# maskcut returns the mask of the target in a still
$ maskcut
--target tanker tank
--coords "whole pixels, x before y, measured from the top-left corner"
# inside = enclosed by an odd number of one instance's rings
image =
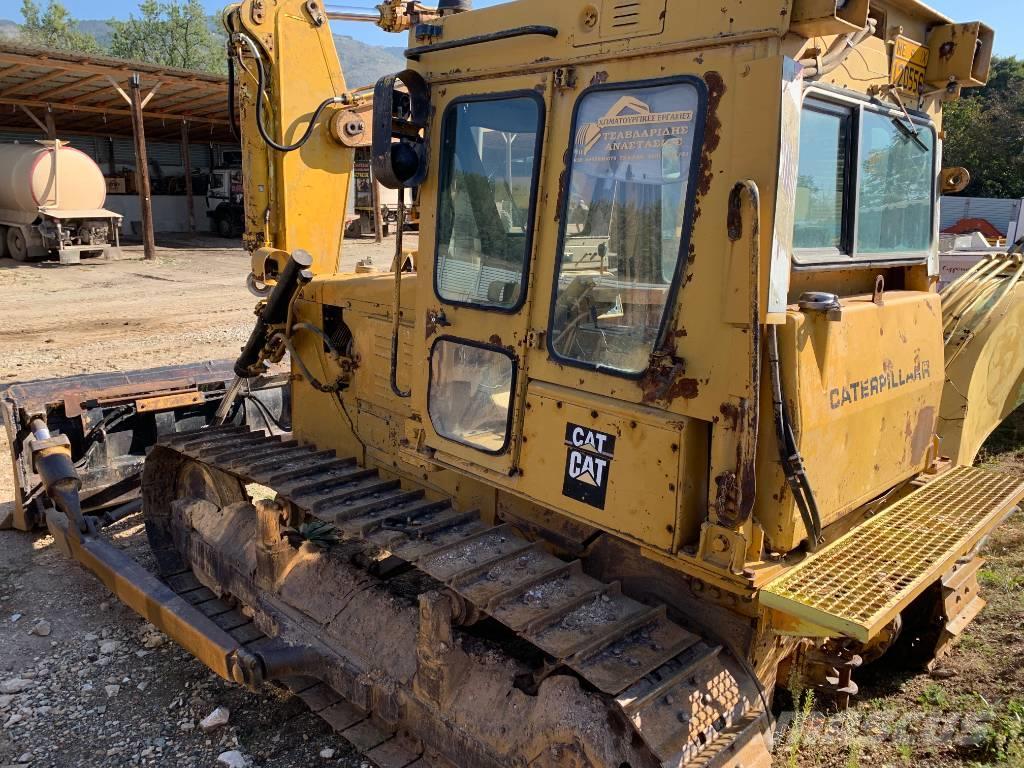
[[[102,171],[88,155],[62,141],[42,141],[28,144],[0,144],[0,256],[9,256],[21,262],[55,257],[65,264],[79,263],[82,256],[112,256],[119,247],[120,214],[105,209],[106,187]]]

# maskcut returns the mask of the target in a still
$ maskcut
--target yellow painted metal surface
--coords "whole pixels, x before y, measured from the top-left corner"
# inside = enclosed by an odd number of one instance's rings
[[[938,579],[996,525],[1024,496],[1024,478],[970,467],[957,467],[896,503],[764,587],[758,596],[761,605],[832,630],[836,634],[868,642],[920,593]]]
[[[421,212],[417,274],[403,279],[397,384],[412,396],[397,396],[389,382],[392,278],[385,275],[341,275],[336,265],[352,152],[329,138],[327,114],[304,150],[281,157],[255,142],[252,77],[239,75],[247,160],[254,187],[246,197],[250,239],[287,251],[301,246],[314,254],[318,276],[294,305],[295,318],[320,326],[325,306],[340,310],[352,336],[349,388],[339,394],[318,392],[298,377],[294,387],[294,432],[302,440],[334,448],[491,516],[504,508],[612,532],[673,567],[753,592],[742,570],[771,552],[798,549],[806,534],[779,465],[766,372],[754,379],[751,307],[758,298],[758,326],[780,324],[784,389],[824,525],[842,523],[864,505],[923,471],[931,461],[943,383],[941,313],[928,262],[792,269],[790,190],[799,150],[798,104],[805,89],[841,95],[851,104],[869,93],[903,115],[890,86],[918,82],[936,54],[928,31],[949,21],[914,0],[871,3],[876,27],[841,64],[804,82],[793,60],[812,61],[865,22],[866,3],[850,2],[839,15],[829,2],[786,2],[783,7],[729,0],[710,12],[695,1],[641,0],[634,14],[617,1],[557,3],[524,0],[434,20],[441,32],[428,41],[409,36],[410,44],[469,45],[425,52],[409,63],[428,83],[432,117],[425,136],[431,163],[419,193]],[[571,162],[600,140],[644,143],[651,136],[626,134],[674,122],[681,135],[692,135],[693,209],[682,252],[684,264],[653,352],[625,376],[603,367],[585,368],[552,354],[553,300],[561,260],[601,261],[599,238],[562,239],[571,207]],[[506,312],[447,299],[438,292],[440,217],[446,120],[458,102],[526,93],[542,107],[543,136],[531,161],[538,180],[520,301]],[[321,98],[345,92],[344,79],[302,2],[290,1],[257,23],[249,3],[239,8],[240,25],[262,40],[283,96],[273,102],[274,131],[293,140]],[[437,375],[434,353],[440,339],[506,355],[516,375],[511,390],[494,395],[509,410],[507,441],[493,434],[483,446],[454,438],[436,423],[429,396]],[[697,107],[663,113],[636,99],[636,90],[666,80],[689,83],[699,95]],[[340,372],[316,336],[300,334],[295,347],[314,373],[332,381]],[[843,307],[839,319],[798,311],[795,301],[807,290],[836,293]],[[566,279],[597,297],[621,290],[599,264]],[[742,467],[743,418],[760,396],[757,463]],[[611,88],[623,98],[585,125],[575,118],[588,94]],[[660,285],[623,292],[623,316],[654,307]],[[555,32],[488,42],[473,39],[539,22]],[[911,105],[940,128],[943,93],[928,94]],[[740,498],[754,496],[754,519],[731,527],[721,525]],[[494,383],[467,373],[444,408]],[[759,206],[732,203],[737,182],[751,182],[760,192]],[[894,287],[875,304],[868,295],[879,273]],[[501,255],[479,253],[483,267],[505,269]],[[508,194],[520,206],[530,196],[522,184]],[[747,476],[757,476],[753,487],[736,487]]]
[[[928,463],[944,382],[942,341],[937,320],[941,314],[939,298],[935,293],[888,292],[879,306],[869,294],[842,299],[842,319],[830,320],[825,312],[789,312],[786,326],[779,330],[785,392],[789,393],[798,440],[825,526],[924,469]],[[773,477],[762,471],[756,517],[766,531],[772,550],[785,552],[795,548],[806,535],[789,487],[780,471]],[[763,421],[760,454],[761,466],[767,468],[777,454],[771,421]]]
[[[947,381],[941,405],[939,427],[943,453],[960,463],[972,463],[985,440],[997,426],[1024,402],[1024,285],[1020,281],[1024,273],[1021,257],[992,256],[984,259],[976,270],[943,292],[943,322],[946,339],[945,356],[945,374]]]

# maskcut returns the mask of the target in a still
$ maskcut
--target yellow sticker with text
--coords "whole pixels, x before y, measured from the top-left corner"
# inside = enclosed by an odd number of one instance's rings
[[[926,73],[930,55],[930,48],[904,37],[898,36],[895,42],[890,80],[893,85],[903,90],[915,93],[920,93],[924,86]]]

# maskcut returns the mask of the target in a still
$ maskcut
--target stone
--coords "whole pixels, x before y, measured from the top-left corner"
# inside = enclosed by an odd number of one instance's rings
[[[19,613],[15,613],[10,615],[9,619],[11,623],[16,623],[21,619],[23,614]]]
[[[251,764],[250,760],[238,750],[229,750],[218,755],[217,761],[218,765],[224,766],[227,768],[248,768]]]
[[[200,721],[199,726],[204,732],[208,732],[227,724],[230,717],[230,712],[228,708],[222,706],[218,706],[208,715]]]
[[[10,716],[3,726],[6,729],[11,727],[23,720],[23,716],[19,713],[15,713]]]
[[[103,688],[108,698],[115,696],[119,693],[120,689],[120,685],[108,685]]]
[[[51,631],[51,627],[50,623],[44,620],[40,620],[34,624],[28,634],[44,637],[50,636]]]
[[[336,754],[336,750],[332,748],[326,748],[320,751],[320,756],[322,759],[329,760],[334,758]]]
[[[105,655],[111,655],[117,651],[121,644],[118,640],[105,640],[100,646],[100,654]]]
[[[164,636],[159,633],[151,633],[146,635],[143,641],[143,644],[146,649],[153,650],[164,644]]]
[[[15,694],[20,693],[34,686],[34,681],[16,677],[0,682],[0,694]]]
[[[30,752],[26,752],[18,757],[17,762],[21,764],[29,764],[32,760],[32,755]]]

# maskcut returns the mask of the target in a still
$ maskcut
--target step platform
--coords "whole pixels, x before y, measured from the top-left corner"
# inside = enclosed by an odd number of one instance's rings
[[[942,474],[767,584],[758,595],[761,605],[810,625],[864,642],[872,639],[930,585],[938,581],[1004,519],[1024,497],[1024,477],[962,465]]]

